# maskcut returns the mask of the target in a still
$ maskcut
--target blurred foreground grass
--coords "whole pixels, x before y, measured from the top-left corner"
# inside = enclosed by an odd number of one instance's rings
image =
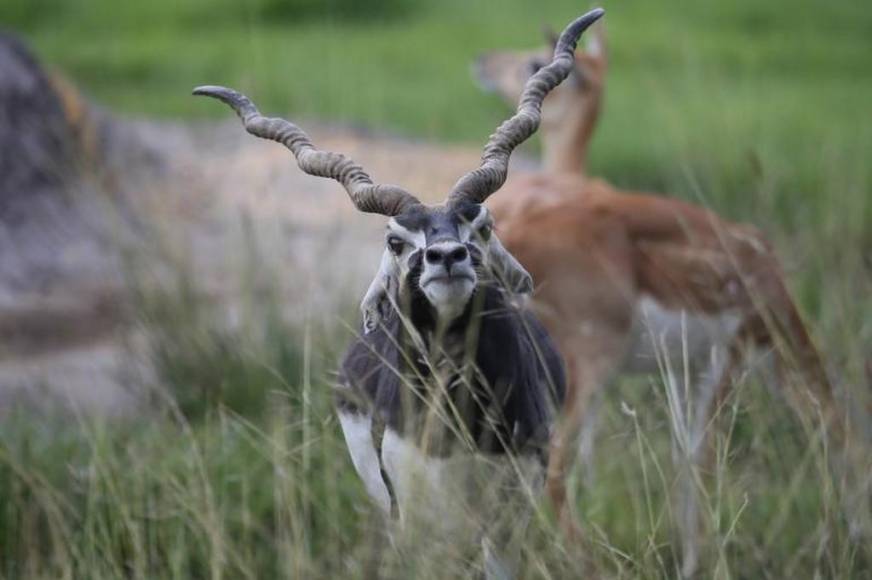
[[[157,297],[163,314],[173,312],[173,319],[152,319],[159,332],[158,367],[163,379],[151,405],[124,421],[81,417],[63,422],[25,412],[5,416],[0,429],[0,578],[373,578],[370,562],[378,549],[381,522],[352,469],[331,408],[331,374],[336,361],[335,341],[308,343],[287,327],[256,337],[216,336],[210,321],[192,313],[183,299]],[[843,483],[830,466],[826,441],[814,425],[803,427],[778,394],[753,377],[741,380],[717,420],[714,471],[698,474],[705,521],[703,578],[863,578],[872,573],[872,547],[849,533],[854,513],[845,511]],[[584,545],[565,544],[545,512],[534,518],[524,548],[522,578],[561,579],[582,577],[582,569],[609,578],[675,578],[680,557],[674,537],[674,506],[670,502],[678,473],[670,453],[670,418],[661,381],[635,381],[609,393],[600,418],[601,434],[592,465],[581,468],[574,486],[587,541]],[[425,534],[384,552],[379,578],[475,578],[473,563],[449,559]],[[256,317],[251,322],[262,328],[275,328],[274,319]],[[195,399],[192,395],[212,386],[212,394]],[[288,345],[310,344],[298,352]]]
[[[168,290],[139,296],[141,323],[153,333],[151,351],[157,375],[150,403],[124,419],[39,415],[25,409],[3,416],[0,433],[0,578],[373,578],[371,561],[384,547],[379,540],[380,521],[351,465],[332,408],[332,378],[348,329],[341,325],[314,334],[311,325],[289,326],[279,320],[278,294],[259,292],[238,329],[222,327],[189,276],[182,275]],[[816,424],[799,422],[778,389],[753,372],[739,380],[711,429],[716,429],[714,469],[697,474],[706,532],[703,539],[703,578],[864,578],[872,574],[872,545],[851,526],[868,525],[869,482],[847,484],[833,467],[832,449]],[[599,417],[600,434],[591,465],[580,466],[571,486],[587,538],[585,544],[565,544],[546,512],[533,519],[524,548],[521,578],[558,579],[585,577],[592,571],[605,578],[673,578],[679,575],[673,498],[679,466],[669,449],[672,425],[664,381],[655,378],[625,382],[608,391]],[[423,535],[383,551],[379,577],[389,579],[475,578],[475,563],[444,558],[445,548]],[[862,347],[854,340],[864,323],[831,331],[833,310],[826,310],[826,347],[842,393],[855,404],[863,400]],[[857,428],[869,430],[868,416],[859,411]],[[854,468],[869,469],[867,454]],[[844,284],[831,284],[828,291],[844,290]]]
[[[6,416],[0,428],[0,577],[54,578],[361,577],[374,545],[375,519],[347,458],[330,407],[330,382],[347,328],[311,337],[307,328],[286,328],[277,321],[278,305],[266,301],[249,315],[245,334],[217,328],[198,302],[196,289],[184,280],[172,294],[142,297],[142,321],[158,336],[153,353],[160,385],[152,406],[131,422]],[[801,302],[841,390],[861,416],[870,396],[863,369],[872,352],[872,11],[866,2],[809,0],[662,2],[606,2],[611,58],[606,113],[593,146],[591,170],[620,184],[688,198],[768,229],[778,244]],[[264,110],[361,125],[425,138],[480,143],[506,113],[496,99],[480,94],[468,74],[469,61],[482,50],[538,45],[540,22],[558,26],[588,6],[570,2],[380,0],[373,3],[260,0],[121,3],[106,0],[14,0],[0,4],[0,21],[26,34],[40,53],[110,108],[134,114],[226,118],[227,110],[187,95],[197,83],[224,83],[248,91]],[[828,467],[820,440],[796,421],[780,396],[751,375],[721,414],[718,470],[704,477],[707,505],[706,576],[726,578],[860,578],[872,575],[870,543],[850,538],[836,475]],[[609,576],[640,578],[676,576],[669,492],[674,483],[663,385],[645,381],[624,384],[608,393],[593,477],[579,474],[578,501],[590,540],[583,556]],[[546,516],[532,525],[525,578],[577,578],[581,548],[561,545]],[[396,564],[393,577],[439,577]]]

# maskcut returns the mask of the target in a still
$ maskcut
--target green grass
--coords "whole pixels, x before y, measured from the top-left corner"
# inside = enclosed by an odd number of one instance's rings
[[[374,517],[343,448],[331,409],[330,380],[348,331],[340,324],[316,334],[276,324],[278,305],[254,292],[241,331],[222,328],[186,277],[164,294],[141,297],[142,322],[156,334],[153,353],[160,389],[145,417],[130,421],[62,421],[25,414],[4,417],[0,429],[0,578],[272,578],[364,577],[363,567],[372,550]],[[872,427],[864,410],[871,398],[863,367],[872,355],[872,13],[867,2],[809,0],[627,1],[606,3],[611,55],[605,115],[592,148],[591,170],[621,185],[688,198],[766,229],[778,244],[793,288],[846,398],[868,432]],[[188,96],[193,85],[224,83],[247,91],[267,111],[353,124],[429,139],[479,144],[507,112],[495,98],[480,94],[471,80],[467,65],[481,50],[538,45],[541,22],[558,26],[588,6],[574,2],[380,0],[361,15],[352,3],[264,0],[121,3],[104,0],[13,0],[0,4],[0,22],[26,34],[42,57],[64,71],[100,103],[123,113],[178,118],[228,118],[225,108]],[[721,416],[719,470],[704,479],[708,496],[707,576],[722,578],[872,577],[871,544],[850,539],[835,480],[814,433],[804,430],[779,397],[750,376]],[[590,540],[583,557],[609,577],[675,578],[676,552],[669,495],[675,477],[669,454],[669,418],[660,381],[619,384],[605,400],[594,483],[578,482],[578,501]],[[582,550],[561,544],[547,515],[534,521],[526,554],[528,578],[576,578]],[[401,557],[385,566],[398,578],[411,576]],[[620,411],[624,402],[636,418]]]
[[[310,329],[277,324],[278,296],[261,287],[247,290],[245,325],[232,329],[220,325],[183,268],[174,285],[140,296],[141,323],[152,332],[151,351],[157,372],[151,404],[127,419],[40,416],[24,409],[2,417],[0,433],[0,578],[370,578],[368,565],[379,547],[379,520],[350,463],[332,408],[332,381],[338,354],[350,331],[341,326],[304,338]],[[699,474],[707,533],[702,541],[704,578],[862,578],[872,574],[871,544],[852,537],[843,483],[815,424],[800,422],[780,394],[752,375],[738,382],[716,425],[714,470]],[[679,564],[673,497],[677,473],[670,449],[671,418],[664,381],[654,378],[625,382],[608,391],[600,419],[600,435],[591,466],[578,469],[572,484],[587,540],[583,545],[566,544],[545,511],[533,518],[523,550],[523,578],[557,579],[578,577],[583,567],[613,578],[673,578]],[[863,401],[863,344],[855,339],[869,334],[868,321],[840,319],[860,309],[837,298],[840,292],[851,293],[852,280],[835,280],[821,289],[833,300],[823,311],[819,325],[843,392]],[[471,566],[444,556],[443,545],[418,537],[382,553],[381,577],[386,579],[471,577]],[[870,429],[869,419],[860,412],[858,428]],[[850,486],[849,494],[870,493],[867,487]]]
[[[214,407],[189,420],[171,398],[158,400],[145,418],[129,421],[35,421],[32,414],[8,415],[0,427],[0,576],[7,578],[367,578],[366,567],[376,545],[378,520],[350,464],[331,411],[329,383],[320,380],[309,383],[300,377],[276,375],[264,398],[265,412],[252,421],[224,406]],[[705,577],[729,578],[794,577],[859,578],[872,573],[872,553],[868,545],[851,539],[839,501],[838,480],[829,468],[815,433],[804,431],[789,410],[758,383],[741,383],[737,396],[722,412],[717,446],[719,458],[715,472],[705,476]],[[534,519],[524,548],[524,578],[577,578],[582,562],[609,578],[674,578],[679,557],[673,538],[673,506],[669,501],[676,478],[669,451],[669,417],[659,381],[612,392],[604,408],[601,442],[594,461],[597,472],[592,483],[577,485],[580,511],[589,539],[585,546],[564,545],[546,514]],[[433,558],[438,553],[432,543],[420,539],[400,552],[385,552],[382,578],[472,577],[448,572],[463,563]],[[241,357],[241,364],[254,374],[267,365],[259,354]],[[310,362],[321,377],[330,365],[315,354]]]

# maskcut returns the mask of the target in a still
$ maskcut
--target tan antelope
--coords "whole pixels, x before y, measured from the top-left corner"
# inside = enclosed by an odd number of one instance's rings
[[[587,150],[601,111],[605,76],[608,66],[604,25],[600,22],[594,26],[586,37],[585,50],[577,50],[575,57],[575,66],[567,80],[546,98],[539,134],[542,141],[542,172],[585,175]],[[535,50],[491,52],[480,57],[473,66],[479,83],[485,91],[495,92],[508,103],[517,99],[525,79],[548,62],[557,36],[552,30],[546,29],[545,34],[550,46]]]
[[[726,396],[733,374],[747,363],[747,347],[772,352],[780,386],[791,388],[790,400],[807,411],[812,401],[828,422],[836,417],[831,386],[818,353],[787,289],[781,266],[766,238],[753,227],[728,221],[709,210],[680,200],[617,189],[605,181],[585,176],[584,159],[600,108],[607,62],[602,29],[587,52],[576,52],[576,71],[544,101],[542,116],[543,171],[513,176],[490,204],[506,247],[532,275],[536,283],[535,302],[542,319],[567,361],[567,396],[561,420],[552,440],[546,488],[562,523],[571,534],[575,532],[565,481],[577,454],[583,426],[593,397],[618,374],[654,373],[668,376],[673,387],[669,399],[673,422],[675,448],[682,460],[678,525],[682,538],[682,574],[692,576],[698,565],[697,534],[701,525],[692,469],[704,460],[705,434],[718,400]],[[528,75],[541,67],[543,51],[489,53],[478,60],[476,68],[481,84],[511,101]],[[686,413],[685,383],[692,384],[690,413]],[[834,426],[831,436],[841,441],[841,426]]]

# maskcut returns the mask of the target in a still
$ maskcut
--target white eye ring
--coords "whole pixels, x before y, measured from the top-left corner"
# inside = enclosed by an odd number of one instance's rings
[[[400,255],[403,251],[407,243],[401,238],[397,236],[389,236],[387,239],[387,246],[392,253],[396,255]]]

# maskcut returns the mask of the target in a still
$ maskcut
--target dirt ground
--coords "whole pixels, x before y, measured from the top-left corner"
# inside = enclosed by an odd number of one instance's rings
[[[123,137],[116,152],[113,167],[75,192],[56,217],[23,227],[7,227],[0,264],[0,338],[0,411],[21,402],[40,408],[56,407],[115,415],[135,412],[142,386],[153,379],[143,349],[143,332],[125,312],[132,286],[139,292],[163,285],[180,265],[191,268],[200,290],[226,314],[228,325],[241,324],[245,272],[252,271],[252,245],[257,248],[255,269],[277,280],[290,321],[318,319],[334,323],[340,308],[361,297],[377,264],[385,218],[357,213],[338,183],[302,174],[286,148],[248,136],[235,119],[217,124],[186,125],[150,122],[117,122]],[[438,145],[302,121],[318,147],[348,154],[366,168],[376,180],[401,184],[427,202],[439,202],[457,178],[478,164],[480,148]],[[531,159],[518,155],[512,170],[532,168]]]

